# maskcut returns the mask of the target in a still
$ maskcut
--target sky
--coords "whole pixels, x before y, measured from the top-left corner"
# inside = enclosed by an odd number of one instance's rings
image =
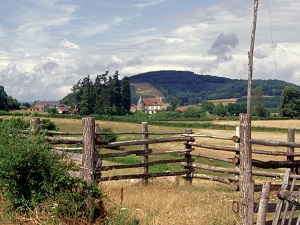
[[[250,48],[254,6],[254,0],[16,0],[12,1],[0,0],[0,85],[4,86],[6,93],[21,102],[40,100],[60,100],[70,92],[73,85],[88,75],[93,79],[97,75],[109,70],[111,76],[118,70],[120,78],[150,71],[165,70],[176,70],[191,71],[197,74],[205,74],[236,79],[248,79],[248,52]],[[254,54],[254,64],[253,79],[277,79],[300,85],[300,0],[260,0],[259,3]]]

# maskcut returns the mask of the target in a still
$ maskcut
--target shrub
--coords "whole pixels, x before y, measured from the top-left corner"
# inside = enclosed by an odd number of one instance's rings
[[[115,142],[117,140],[117,136],[115,135],[111,135],[107,134],[109,135],[101,135],[102,141],[105,142]],[[98,132],[113,132],[113,130],[109,127],[100,127],[98,130]]]
[[[44,140],[43,136],[30,135],[26,138],[22,138],[18,133],[19,123],[13,123],[14,120],[0,122],[0,187],[4,197],[8,200],[10,209],[22,213],[44,204],[44,211],[60,217],[65,217],[72,218],[76,217],[83,218],[91,218],[93,211],[87,209],[85,203],[88,192],[91,198],[102,199],[101,191],[93,185],[89,185],[81,179],[70,177],[67,172],[68,168],[57,154],[50,151],[50,147]]]
[[[50,119],[43,119],[42,118],[41,123],[44,124],[44,128],[48,130],[51,130],[58,131],[59,127],[58,129],[58,125],[57,127],[56,124],[50,121]]]

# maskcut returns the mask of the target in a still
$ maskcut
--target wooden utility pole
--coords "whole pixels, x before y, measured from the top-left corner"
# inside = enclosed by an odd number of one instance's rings
[[[253,67],[253,58],[254,46],[255,38],[256,26],[257,18],[258,4],[258,0],[254,0],[254,7],[253,24],[251,38],[250,50],[248,53],[248,58],[249,62],[248,64],[249,68],[248,73],[248,80],[247,99],[247,114],[250,114],[251,112],[251,104],[252,86]]]

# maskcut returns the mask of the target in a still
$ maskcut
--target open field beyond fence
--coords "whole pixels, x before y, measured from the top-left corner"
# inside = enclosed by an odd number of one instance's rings
[[[233,191],[223,184],[205,180],[194,180],[192,186],[184,186],[182,178],[179,185],[166,186],[155,179],[149,179],[150,185],[146,187],[140,186],[131,186],[128,180],[104,182],[100,183],[100,187],[107,193],[108,197],[106,200],[107,207],[114,209],[120,210],[121,214],[128,214],[138,218],[141,224],[236,224],[238,220],[237,215],[231,209],[233,201],[239,199],[238,192]],[[141,129],[141,124],[122,123],[118,122],[95,121],[101,127],[108,127],[112,128],[114,132],[135,132]],[[61,131],[82,131],[82,120],[69,119],[51,119],[54,123],[58,125]],[[287,137],[287,132],[252,132],[252,138],[286,141]],[[215,136],[233,136],[236,132],[220,130],[193,129],[193,133],[198,133]],[[166,151],[174,149],[174,143],[169,143],[151,144],[151,148],[153,152]],[[174,128],[149,125],[149,131],[154,132],[169,132],[170,128],[174,132],[182,132],[183,128]],[[201,138],[201,142],[210,145],[224,145],[224,141],[216,139],[206,138]],[[119,135],[119,139],[123,140],[130,139],[141,139],[140,135],[133,134],[131,135]],[[213,151],[216,157],[232,158],[232,154],[218,151]],[[286,151],[286,147],[267,147],[271,151]],[[125,169],[125,173],[137,173],[139,168]],[[262,160],[266,159],[270,160],[270,156],[255,155],[256,159]],[[194,151],[203,154],[212,152],[209,149],[203,149]],[[274,125],[274,121],[263,121],[263,126]],[[264,178],[260,181],[270,181],[274,182],[274,178]],[[297,128],[300,122],[293,121],[293,127]],[[234,147],[234,143],[228,141],[228,147]],[[104,161],[103,164],[108,165],[114,164],[109,161]],[[278,198],[271,195],[271,201]],[[279,125],[286,121],[276,121]],[[278,173],[284,171],[283,169],[278,169]],[[295,140],[299,140],[297,132]],[[282,159],[287,158],[282,155]],[[111,173],[116,173],[112,169]],[[184,149],[183,143],[181,148]],[[296,147],[295,152],[298,152]],[[225,123],[228,121],[221,121]],[[281,125],[280,128],[285,127]]]

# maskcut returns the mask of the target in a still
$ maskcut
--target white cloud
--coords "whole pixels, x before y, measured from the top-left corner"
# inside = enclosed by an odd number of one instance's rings
[[[65,39],[63,39],[60,43],[59,45],[62,47],[66,48],[75,49],[80,49],[79,45],[76,44],[69,41]]]
[[[130,75],[153,70],[189,70],[194,72],[247,80],[248,60],[247,52],[249,51],[252,26],[253,2],[238,0],[226,1],[222,0],[210,1],[189,0],[188,4],[182,0],[175,1],[165,0],[129,0],[125,5],[123,0],[116,0],[112,2],[88,1],[50,1],[20,0],[3,2],[0,11],[1,24],[0,29],[1,48],[0,53],[0,85],[4,85],[6,92],[21,101],[32,101],[36,99],[61,99],[69,92],[71,87],[80,79],[90,74],[92,78],[108,70],[112,72],[119,70],[120,76]],[[300,85],[300,68],[299,64],[300,56],[300,32],[298,28],[300,1],[296,0],[288,1],[262,1],[259,5],[254,57],[254,78],[267,79],[280,79]]]

